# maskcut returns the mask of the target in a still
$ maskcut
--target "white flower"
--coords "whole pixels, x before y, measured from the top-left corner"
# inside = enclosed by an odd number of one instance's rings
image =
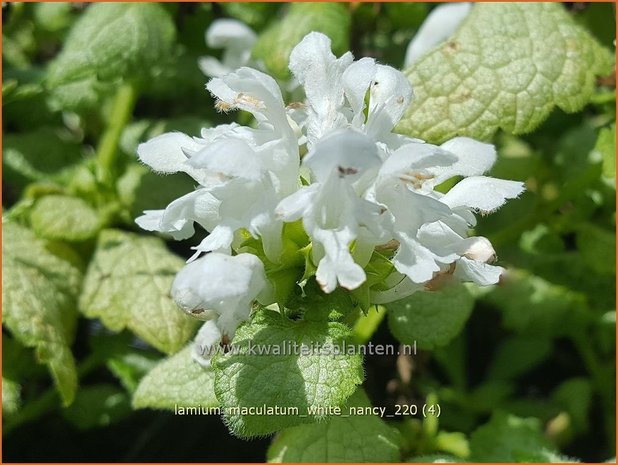
[[[353,259],[349,249],[351,242],[357,239],[363,228],[366,232],[365,236],[380,235],[379,217],[384,212],[380,206],[363,199],[362,195],[371,183],[381,163],[376,146],[365,135],[349,129],[333,132],[316,143],[302,162],[310,169],[315,182],[308,187],[303,188],[281,202],[277,208],[278,214],[286,221],[294,221],[302,217],[305,229],[313,241],[313,258],[319,263],[316,275],[317,280],[325,292],[332,292],[338,284],[347,289],[354,289],[360,286],[366,279],[364,271]]]
[[[177,275],[173,283],[171,293],[174,300],[183,311],[199,319],[206,320],[214,320],[221,334],[232,338],[238,325],[249,318],[253,301],[257,299],[264,303],[268,303],[270,288],[264,272],[263,264],[256,256],[249,254],[240,254],[233,256],[213,252],[186,265]]]
[[[207,45],[212,48],[219,48],[223,49],[223,53],[221,61],[211,56],[201,57],[198,62],[199,67],[206,76],[213,77],[220,77],[244,66],[255,66],[256,64],[251,61],[251,51],[257,39],[256,35],[250,28],[240,21],[232,19],[216,19],[207,30],[205,36]]]
[[[256,70],[241,68],[237,72],[209,81],[208,88],[226,108],[250,111],[259,123],[256,129],[233,124],[202,130],[202,138],[194,138],[178,133],[164,134],[138,146],[138,157],[155,170],[163,173],[186,172],[201,185],[197,190],[171,203],[165,210],[149,211],[135,221],[144,229],[169,233],[178,240],[193,236],[195,221],[211,233],[197,248],[196,256],[203,252],[216,251],[230,253],[235,231],[245,227],[253,236],[262,238],[266,254],[276,262],[281,250],[281,221],[275,217],[274,210],[278,202],[297,188],[299,159],[297,139],[288,121],[279,88],[272,78]]]
[[[450,4],[441,5],[432,10],[409,45],[406,54],[404,62],[404,67],[408,67],[424,54],[437,45],[449,38],[456,30],[469,13],[472,7],[472,3],[454,3]]]
[[[334,291],[339,286],[353,291],[367,281],[365,269],[378,245],[386,250],[395,270],[379,286],[386,291],[371,291],[371,302],[382,303],[402,298],[418,290],[435,288],[444,280],[471,281],[483,286],[498,282],[502,268],[492,265],[496,254],[487,238],[467,236],[476,222],[475,213],[488,214],[523,192],[523,184],[484,176],[497,159],[494,146],[459,136],[439,146],[392,132],[413,97],[412,86],[401,72],[366,57],[355,62],[350,52],[338,58],[331,52],[329,39],[321,33],[309,33],[291,52],[290,69],[307,94],[305,106],[286,108],[277,82],[262,72],[244,67],[208,82],[207,88],[217,99],[216,107],[223,111],[239,109],[250,112],[256,120],[255,128],[231,124],[203,130],[199,139],[176,133],[167,133],[138,146],[139,159],[161,173],[185,172],[195,180],[198,188],[171,203],[165,210],[149,211],[135,221],[144,229],[168,233],[179,240],[193,236],[195,222],[210,233],[196,248],[194,259],[204,252],[208,254],[188,264],[177,276],[171,294],[185,312],[215,322],[203,328],[198,338],[208,347],[222,336],[232,337],[238,324],[248,318],[254,301],[271,304],[269,283],[263,263],[257,256],[240,252],[235,240],[243,230],[261,241],[272,274],[295,269],[284,262],[293,254],[282,254],[284,223],[300,221],[311,241],[311,258],[317,267],[315,278],[325,293]],[[437,192],[436,187],[455,176],[464,178],[446,193]]]
[[[219,348],[222,341],[222,334],[215,321],[213,320],[208,320],[201,327],[193,341],[192,358],[198,363],[204,367],[207,368],[211,366],[211,359]]]

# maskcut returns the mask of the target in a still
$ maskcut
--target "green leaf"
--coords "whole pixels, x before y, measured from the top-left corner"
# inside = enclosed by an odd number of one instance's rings
[[[100,229],[101,219],[98,214],[90,205],[80,198],[58,195],[49,195],[43,197],[36,202],[31,213],[31,221],[33,230],[41,237],[48,239],[72,241],[81,241],[94,237]]]
[[[553,401],[567,411],[574,427],[577,432],[586,432],[589,427],[589,414],[592,401],[593,390],[590,380],[586,378],[572,378],[563,382],[552,394]]]
[[[135,391],[141,379],[146,374],[155,366],[156,360],[151,356],[133,351],[126,351],[125,353],[117,355],[109,359],[106,364],[109,370],[118,378],[125,389],[131,393]]]
[[[2,406],[3,416],[10,416],[14,414],[19,410],[21,403],[21,386],[16,382],[2,376]]]
[[[577,226],[576,243],[585,264],[591,269],[600,274],[616,274],[616,267],[615,263],[616,251],[616,237],[613,231],[606,230],[590,223],[583,223]]]
[[[499,129],[516,134],[526,133],[535,129],[549,114],[555,106],[569,112],[579,111],[591,98],[595,85],[595,77],[611,72],[612,56],[583,28],[577,25],[560,4],[544,3],[480,3],[475,5],[454,36],[441,46],[423,56],[406,71],[415,91],[415,99],[398,126],[400,132],[436,142],[462,135],[487,140]]]
[[[549,354],[552,349],[549,339],[530,337],[520,337],[516,336],[505,340],[498,348],[493,358],[490,366],[488,370],[488,378],[506,380],[515,378],[522,374],[532,370],[542,362]]]
[[[270,73],[275,77],[283,80],[289,79],[290,75],[288,68],[289,57],[292,50],[303,38],[307,34],[313,31],[323,33],[331,38],[333,52],[339,55],[349,50],[350,16],[348,8],[342,4],[336,3],[293,3],[288,5],[288,10],[282,19],[275,21],[258,39],[252,53],[255,58],[263,61]]]
[[[171,284],[177,271],[184,265],[183,260],[168,251],[163,241],[157,238],[140,236],[115,230],[104,230],[100,235],[95,253],[87,272],[84,283],[84,289],[79,302],[80,309],[87,317],[94,318],[99,317],[110,330],[117,331],[127,328],[156,348],[167,353],[175,352],[185,345],[194,332],[196,321],[181,312],[170,297]]]
[[[400,462],[400,437],[398,432],[382,421],[377,415],[349,415],[349,407],[371,407],[371,402],[360,388],[355,394],[351,396],[346,406],[342,410],[342,416],[334,416],[326,421],[307,425],[302,425],[287,429],[278,434],[268,450],[267,457],[268,462],[281,463],[293,462],[298,463],[308,462],[317,463],[334,463],[355,462],[359,463],[376,462]]]
[[[82,387],[77,394],[74,402],[69,408],[65,409],[62,413],[65,418],[79,429],[84,430],[96,427],[105,427],[126,417],[131,413],[131,407],[128,394],[115,386],[106,384]]]
[[[54,91],[55,97],[66,107],[72,108],[83,104],[83,96],[88,104],[96,103],[97,84],[123,79],[145,78],[155,76],[166,61],[170,59],[175,39],[175,27],[169,15],[161,5],[154,3],[101,3],[91,5],[73,26],[66,40],[62,51],[49,67],[48,84]]]
[[[192,359],[192,346],[189,345],[177,353],[163,360],[158,364],[141,380],[133,397],[133,408],[146,408],[174,410],[178,407],[195,407],[210,408],[218,405],[214,390],[214,374],[212,369],[203,367]]]
[[[463,285],[452,285],[438,291],[420,291],[404,299],[386,305],[388,312],[389,327],[397,339],[405,344],[412,344],[417,343],[420,348],[431,349],[448,344],[461,330],[469,317],[474,305],[474,298],[468,289]]]
[[[26,346],[35,348],[38,360],[47,364],[65,405],[72,403],[77,386],[77,378],[74,359],[69,346],[72,341],[77,319],[76,300],[80,288],[82,277],[80,270],[61,256],[61,250],[37,238],[32,231],[11,222],[4,222],[3,227],[3,239],[2,243],[3,259],[3,284],[2,289],[3,311],[3,322],[13,334],[15,338]]]
[[[496,412],[488,423],[480,427],[472,433],[470,439],[471,455],[469,459],[472,462],[515,462],[526,461],[524,457],[546,450],[551,450],[551,446],[542,433],[540,421],[535,418],[522,419],[502,412]]]
[[[599,132],[597,141],[594,149],[601,154],[603,165],[603,176],[614,180],[616,176],[616,141],[615,124],[612,124],[611,127],[602,128]]]
[[[494,288],[486,297],[487,300],[501,310],[503,314],[503,323],[506,328],[535,337],[554,337],[571,333],[581,327],[585,302],[584,297],[580,294],[564,287],[553,284],[539,277],[520,270],[511,270],[506,276],[503,284]]]
[[[65,137],[64,133],[55,129],[44,127],[30,132],[17,134],[4,134],[3,139],[2,155],[3,179],[10,188],[20,191],[30,182],[48,180],[59,175],[68,167],[78,162],[82,158],[79,145]]]
[[[350,347],[351,330],[341,323],[321,321],[290,320],[278,313],[262,309],[255,317],[251,323],[241,326],[234,337],[232,350],[227,354],[216,354],[212,362],[215,369],[215,392],[224,410],[224,417],[233,434],[243,437],[269,434],[285,428],[323,418],[325,411],[310,412],[309,407],[321,407],[325,409],[342,406],[363,379],[362,359],[356,346],[355,355],[347,355],[347,349],[343,350],[344,341]],[[297,413],[291,410],[286,410],[287,415],[255,415],[248,409],[263,408],[298,409]],[[333,350],[324,355],[318,351],[327,351],[328,345],[338,347],[343,353],[335,355]]]

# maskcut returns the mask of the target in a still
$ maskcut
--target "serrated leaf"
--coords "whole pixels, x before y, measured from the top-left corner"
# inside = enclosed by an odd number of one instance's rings
[[[232,350],[227,354],[217,354],[212,361],[215,371],[215,392],[223,408],[224,418],[231,431],[238,436],[247,437],[270,434],[284,428],[313,421],[324,416],[323,412],[309,412],[309,407],[328,407],[342,406],[363,379],[362,359],[357,350],[354,355],[341,354],[333,355],[334,351],[320,355],[321,350],[327,351],[327,345],[336,346],[342,351],[344,341],[350,346],[351,332],[347,326],[334,322],[292,321],[277,312],[262,310],[255,317],[251,323],[241,326],[234,337]],[[248,409],[264,407],[284,409],[295,408],[297,412],[286,410],[287,415],[255,415]],[[258,355],[258,350],[263,350],[262,355]]]
[[[133,408],[147,408],[175,410],[179,407],[200,407],[205,408],[216,407],[218,403],[214,391],[214,373],[212,369],[203,367],[191,358],[192,347],[191,344],[177,353],[163,360],[157,365],[141,380],[133,397]]]
[[[611,72],[612,56],[583,28],[575,23],[559,3],[477,3],[453,37],[441,46],[422,57],[406,72],[414,88],[416,97],[397,128],[400,132],[436,142],[462,135],[487,140],[499,129],[516,134],[526,133],[535,129],[556,106],[568,112],[578,111],[589,101],[595,86],[595,77]]]
[[[106,384],[82,387],[77,394],[74,402],[69,408],[65,409],[62,413],[65,418],[79,429],[84,430],[96,427],[105,427],[126,417],[131,413],[131,407],[128,394],[115,386]]]
[[[21,403],[21,386],[16,382],[2,376],[2,407],[3,415],[8,417],[14,414],[19,410]]]
[[[460,332],[468,318],[474,306],[474,298],[464,285],[453,285],[438,291],[421,291],[401,300],[387,304],[389,326],[392,332],[398,340],[405,344],[412,344],[417,343],[419,347],[430,349],[446,345]]]
[[[350,27],[351,22],[349,10],[343,4],[335,3],[301,3],[289,3],[288,10],[282,19],[278,20],[259,37],[253,49],[252,54],[255,58],[263,61],[270,73],[277,78],[285,80],[290,78],[290,73],[288,69],[289,57],[292,50],[303,38],[308,33],[314,31],[323,33],[331,38],[333,52],[339,55],[348,50]]]
[[[101,227],[102,219],[90,205],[80,198],[61,195],[49,195],[43,197],[36,202],[31,212],[30,218],[33,230],[41,237],[54,240],[81,241],[94,237]]]
[[[480,427],[472,433],[470,439],[471,455],[469,459],[472,462],[515,462],[526,461],[525,457],[535,453],[539,454],[545,451],[550,451],[552,447],[542,433],[540,421],[535,418],[522,419],[502,412],[496,412],[488,423]]]
[[[269,448],[267,455],[268,462],[279,463],[302,463],[306,462],[317,463],[338,463],[353,462],[360,463],[383,462],[398,462],[400,458],[400,438],[398,432],[390,427],[375,415],[349,415],[349,406],[360,407],[370,407],[371,403],[364,392],[359,389],[355,394],[351,396],[346,406],[342,410],[342,416],[334,416],[326,421],[307,425],[302,425],[287,429],[278,434]]]
[[[185,262],[167,250],[163,241],[157,238],[140,236],[116,230],[104,230],[99,236],[97,248],[89,266],[84,282],[84,289],[79,301],[80,310],[90,318],[100,318],[109,329],[117,331],[127,328],[156,348],[167,353],[173,353],[180,349],[194,333],[196,321],[181,312],[171,298],[170,293],[171,285],[175,275]]]
[[[35,348],[38,360],[47,364],[65,405],[70,404],[74,397],[77,386],[77,377],[74,359],[69,346],[72,341],[77,319],[76,302],[82,279],[82,274],[76,266],[65,260],[50,245],[37,238],[32,231],[14,223],[4,223],[2,247],[3,257],[3,283],[2,290],[3,312],[3,322],[13,334],[15,338],[26,346]]]
[[[165,61],[170,59],[175,38],[175,27],[169,15],[161,5],[154,3],[101,3],[91,5],[73,26],[66,40],[62,51],[49,67],[48,84],[54,91],[54,95],[65,108],[77,108],[95,103],[98,92],[96,84],[110,82],[120,79],[142,79],[156,75]]]

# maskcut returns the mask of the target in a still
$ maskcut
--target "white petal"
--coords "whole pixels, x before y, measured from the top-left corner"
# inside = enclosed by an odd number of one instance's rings
[[[184,134],[177,132],[170,132],[158,136],[144,143],[139,144],[137,151],[138,156],[141,161],[151,167],[154,171],[169,174],[187,170],[187,151],[194,152],[202,148],[192,138]]]
[[[519,196],[524,190],[524,184],[521,182],[497,179],[483,176],[466,177],[456,185],[442,198],[442,202],[448,205],[452,208],[464,206],[483,213],[489,213],[499,208],[505,203],[507,199],[513,199]]]
[[[207,76],[212,77],[220,77],[228,73],[233,71],[233,69],[225,65],[215,58],[210,56],[207,56],[198,58],[198,66],[203,73]]]
[[[161,223],[165,210],[146,210],[143,215],[135,219],[136,224],[141,228],[147,231],[160,231],[160,227]]]
[[[197,246],[191,248],[197,252],[188,260],[192,261],[199,257],[202,253],[211,252],[218,252],[228,254],[231,252],[231,247],[234,237],[234,230],[228,226],[219,224],[211,231],[207,237],[202,240],[198,246]]]
[[[209,81],[206,87],[212,94],[231,107],[241,109],[252,113],[260,124],[267,120],[279,130],[288,132],[292,135],[292,131],[288,124],[280,88],[273,78],[255,69],[243,67],[220,78],[215,78]]]
[[[209,47],[214,48],[223,48],[232,45],[239,45],[250,48],[256,40],[256,35],[251,29],[242,22],[237,20],[224,18],[226,19],[218,19],[212,22],[206,33],[206,42]]]
[[[367,130],[368,134],[378,139],[383,135],[389,133],[400,119],[412,100],[413,94],[412,87],[409,81],[405,75],[399,71],[391,67],[383,65],[378,65],[375,76],[370,88],[370,102],[369,113],[367,123]]]
[[[202,325],[195,338],[193,343],[192,358],[201,365],[206,368],[210,367],[211,363],[211,359],[219,349],[222,335],[214,320],[211,320],[206,322]]]
[[[316,230],[314,233],[314,240],[320,242],[324,248],[325,252],[325,256],[319,261],[318,268],[316,272],[316,278],[325,293],[329,293],[336,289],[338,283],[346,289],[350,290],[358,288],[366,279],[365,271],[359,265],[355,263],[349,251],[349,246],[354,237],[348,230],[344,229],[342,230]]]
[[[189,164],[196,168],[202,168],[227,177],[237,177],[249,180],[257,180],[262,176],[260,160],[255,152],[246,142],[236,139],[226,139],[214,142],[197,153],[190,159]]]
[[[353,61],[352,55],[348,52],[339,58],[335,57],[331,51],[331,40],[322,33],[312,32],[306,35],[303,39],[291,52],[289,67],[295,77],[304,88],[310,110],[310,115],[307,122],[307,137],[309,146],[333,129],[347,125],[347,117],[341,112],[344,103],[343,74],[345,70]]]
[[[353,183],[362,179],[371,181],[377,172],[381,162],[375,143],[362,133],[349,129],[338,129],[316,143],[303,160],[303,164],[311,169],[317,182],[325,182],[334,171],[341,177]]]
[[[494,266],[481,262],[462,257],[458,262],[454,274],[455,277],[463,281],[470,281],[482,286],[486,286],[498,283],[501,275],[504,270],[502,267]]]
[[[408,67],[421,56],[428,51],[451,36],[456,30],[468,14],[471,8],[471,3],[456,3],[438,6],[430,13],[409,45],[406,54],[404,67]]]
[[[251,310],[251,302],[268,286],[262,262],[255,256],[250,254],[241,254],[234,256],[216,253],[211,253],[186,265],[177,275],[173,283],[171,293],[178,306],[184,311],[194,316],[199,316],[205,311],[211,311],[208,315],[210,320],[213,311],[218,316],[217,325],[224,335],[232,336],[237,325],[248,318]]]
[[[440,271],[440,267],[436,263],[434,254],[415,240],[406,234],[400,234],[398,237],[400,241],[400,247],[397,253],[393,259],[393,263],[398,271],[406,275],[415,283],[422,283],[432,279],[434,272]]]
[[[377,70],[377,66],[374,59],[365,57],[351,64],[343,73],[342,78],[345,95],[351,107],[354,114],[353,125],[358,126],[365,121],[363,112],[365,105],[365,98],[370,85],[373,81]]]
[[[495,260],[496,256],[496,253],[490,241],[484,237],[480,236],[476,237],[466,238],[463,244],[463,250],[460,251],[461,255],[472,260],[485,263]]]
[[[190,237],[194,234],[194,228],[193,223],[197,222],[206,228],[218,220],[215,211],[217,201],[204,189],[198,189],[175,200],[168,205],[165,210],[151,211],[146,211],[144,215],[135,220],[140,227],[150,231],[158,231],[164,233],[170,234],[177,240],[181,240]]]
[[[312,186],[304,187],[282,200],[276,208],[276,214],[283,220],[287,222],[292,222],[300,219],[311,205],[312,199],[319,187],[318,183],[310,185]]]
[[[480,142],[467,137],[456,137],[442,144],[440,147],[456,156],[459,160],[452,165],[445,167],[438,167],[432,170],[436,176],[436,185],[454,176],[473,176],[480,175],[488,171],[494,165],[496,158],[496,151],[494,146],[490,144]]]

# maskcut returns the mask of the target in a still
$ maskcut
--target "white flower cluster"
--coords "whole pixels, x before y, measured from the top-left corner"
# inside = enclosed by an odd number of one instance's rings
[[[399,299],[443,277],[489,285],[498,281],[502,268],[488,264],[496,257],[490,242],[482,237],[468,237],[468,229],[475,224],[474,212],[490,213],[523,191],[522,183],[483,176],[497,160],[494,146],[460,136],[438,146],[392,132],[414,95],[405,75],[368,57],[355,61],[349,52],[338,58],[332,54],[330,39],[319,33],[310,33],[296,46],[290,57],[289,69],[304,89],[307,103],[285,106],[278,84],[266,74],[246,66],[207,83],[221,110],[241,109],[254,114],[256,127],[228,124],[202,130],[201,137],[193,138],[180,133],[166,133],[138,146],[139,159],[160,173],[186,172],[199,186],[163,210],[149,211],[135,221],[144,229],[170,234],[178,240],[193,236],[195,222],[210,233],[198,246],[188,265],[177,275],[171,294],[183,310],[200,318],[215,321],[204,329],[207,339],[233,335],[238,324],[249,317],[252,302],[271,303],[270,288],[261,259],[249,253],[234,254],[235,238],[242,229],[261,240],[268,260],[275,263],[281,261],[283,223],[300,220],[312,243],[312,258],[317,267],[316,280],[327,294],[338,288],[356,289],[366,281],[365,269],[378,245],[396,248],[392,261],[395,270],[385,283],[391,290],[373,293],[373,303]],[[464,178],[444,195],[434,188],[457,175]]]

